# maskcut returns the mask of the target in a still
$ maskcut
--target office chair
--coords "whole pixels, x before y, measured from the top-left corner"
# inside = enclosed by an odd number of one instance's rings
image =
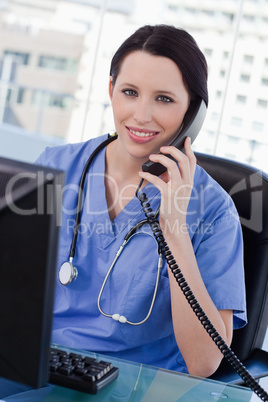
[[[268,203],[268,175],[253,167],[219,157],[204,154],[196,153],[198,164],[206,170],[231,196],[236,206],[242,226],[244,245],[244,261],[247,303],[248,324],[243,328],[234,331],[231,348],[255,379],[268,376],[268,351],[261,350],[268,325]],[[219,368],[210,378],[232,384],[245,385],[241,378],[224,358]]]

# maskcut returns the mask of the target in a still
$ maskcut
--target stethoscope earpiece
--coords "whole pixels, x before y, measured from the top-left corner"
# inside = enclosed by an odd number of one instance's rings
[[[77,268],[74,267],[72,263],[71,258],[68,262],[64,262],[61,266],[59,273],[59,280],[62,285],[67,285],[74,281],[77,277],[78,273]]]

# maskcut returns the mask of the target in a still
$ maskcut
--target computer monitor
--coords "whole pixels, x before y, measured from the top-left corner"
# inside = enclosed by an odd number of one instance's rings
[[[51,334],[56,273],[56,263],[61,211],[61,199],[63,179],[63,172],[4,158],[0,158],[0,376],[38,388],[46,384],[48,377],[48,360]]]

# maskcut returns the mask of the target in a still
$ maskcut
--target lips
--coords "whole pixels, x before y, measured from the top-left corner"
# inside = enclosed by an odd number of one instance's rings
[[[133,127],[126,127],[128,131],[129,137],[135,142],[140,143],[144,143],[152,140],[155,136],[159,134],[159,132],[157,131],[152,131],[148,129],[140,129]]]

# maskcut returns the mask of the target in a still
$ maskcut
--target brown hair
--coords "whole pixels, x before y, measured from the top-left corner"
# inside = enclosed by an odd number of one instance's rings
[[[118,76],[123,59],[131,52],[139,50],[143,50],[153,55],[162,56],[166,57],[172,60],[176,63],[182,74],[183,80],[192,101],[201,97],[208,106],[207,71],[207,64],[204,56],[193,37],[184,30],[168,25],[145,25],[132,34],[129,38],[125,40],[116,52],[111,62],[110,73],[114,84]]]

